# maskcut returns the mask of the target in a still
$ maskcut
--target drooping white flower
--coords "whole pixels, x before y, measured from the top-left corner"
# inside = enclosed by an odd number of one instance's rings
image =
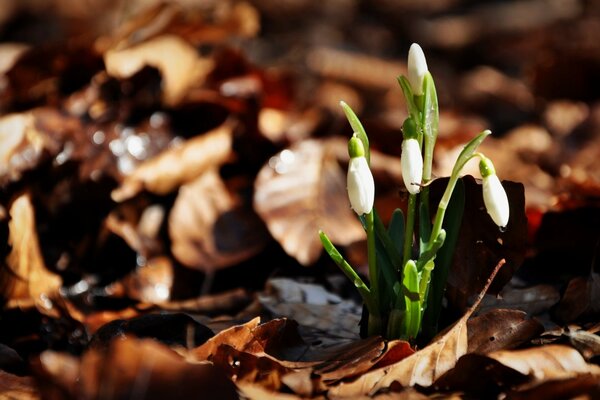
[[[354,137],[350,139],[348,146],[350,158],[347,175],[347,190],[352,209],[359,215],[367,214],[371,212],[374,202],[374,195],[375,189],[374,180],[365,155],[365,149],[360,139]]]
[[[414,42],[409,49],[408,60],[408,79],[414,95],[423,95],[423,81],[428,69],[424,53],[421,47]]]
[[[375,189],[373,177],[365,157],[361,156],[350,159],[347,176],[347,189],[352,209],[360,216],[361,215],[370,213],[373,207],[374,201],[374,195]]]
[[[414,194],[420,193],[423,169],[423,161],[418,141],[413,138],[403,139],[402,145],[401,162],[402,174],[404,183],[409,193]]]
[[[482,158],[480,162],[480,170],[483,180],[483,197],[485,206],[488,213],[496,225],[504,229],[507,225],[509,220],[510,210],[507,195],[500,181],[490,160],[486,158]]]

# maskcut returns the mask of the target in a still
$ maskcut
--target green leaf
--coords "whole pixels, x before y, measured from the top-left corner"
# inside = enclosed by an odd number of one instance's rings
[[[429,212],[429,207],[425,201],[421,201],[419,207],[419,237],[420,243],[419,250],[421,255],[425,251],[428,246],[428,242],[431,234],[431,220]],[[428,201],[429,196],[425,196]],[[426,188],[427,190],[430,188]]]
[[[402,248],[404,240],[405,224],[404,214],[401,209],[397,208],[392,214],[389,226],[388,227],[388,233],[390,237],[396,248],[401,260],[402,258]]]
[[[427,300],[427,306],[424,317],[423,332],[427,339],[433,337],[437,334],[438,326],[438,321],[441,314],[442,306],[442,300],[444,296],[447,280],[455,249],[459,236],[464,211],[465,199],[465,187],[462,179],[459,179],[456,185],[448,206],[446,217],[443,224],[443,228],[446,232],[446,239],[443,245],[438,252],[436,258],[436,266],[432,273],[431,282]]]
[[[415,338],[419,332],[421,317],[421,303],[418,299],[414,301],[407,296],[405,296],[406,304],[406,330],[408,338]],[[415,263],[413,260],[409,260],[404,266],[403,277],[403,283],[409,292],[419,292],[419,280],[417,268]]]
[[[420,112],[417,106],[414,101],[414,96],[408,80],[405,76],[401,76],[397,78],[403,92],[406,101],[409,114],[414,121],[421,121],[419,116]]]
[[[418,272],[420,272],[428,262],[434,259],[438,251],[442,246],[444,242],[446,237],[446,233],[444,229],[441,229],[439,233],[436,238],[419,257],[419,258],[416,264]]]
[[[432,146],[433,147],[438,134],[439,114],[439,109],[437,95],[433,78],[430,72],[426,73],[423,83],[424,87],[424,100],[421,124],[423,128],[423,133],[433,141]]]
[[[452,176],[459,176],[460,172],[464,166],[472,157],[474,153],[478,147],[483,141],[487,136],[491,134],[491,130],[485,130],[478,135],[465,145],[465,146],[459,155],[455,164],[452,172]]]
[[[364,282],[336,248],[328,237],[323,231],[319,231],[319,235],[324,249],[330,257],[338,266],[342,271],[354,284],[370,312],[372,313],[377,311],[375,307],[375,302],[374,302],[369,289]]]
[[[353,131],[362,142],[363,144],[368,164],[370,164],[370,151],[369,140],[365,130],[362,124],[355,113],[347,103],[341,101],[340,104]]]

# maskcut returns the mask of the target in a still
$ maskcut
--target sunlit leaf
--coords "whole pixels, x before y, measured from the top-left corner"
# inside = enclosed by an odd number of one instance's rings
[[[171,248],[175,257],[186,266],[206,271],[212,271],[235,264],[256,254],[262,249],[269,238],[259,218],[230,193],[216,171],[211,169],[203,174],[194,181],[182,186],[169,216],[169,235],[171,239]]]
[[[346,177],[331,149],[334,142],[315,140],[308,140],[299,143],[272,157],[268,164],[261,169],[255,183],[254,207],[265,222],[270,232],[287,253],[291,255],[304,265],[309,265],[318,259],[322,251],[322,246],[318,234],[318,230],[323,230],[335,244],[346,245],[365,238],[365,234],[355,214],[350,208],[346,190]]]
[[[3,294],[11,303],[15,305],[23,301],[32,301],[44,313],[54,315],[53,304],[51,298],[57,294],[62,282],[60,277],[46,268],[43,257],[40,250],[40,246],[36,229],[35,214],[29,194],[23,194],[14,201],[9,212],[11,219],[9,223],[9,243],[12,249],[6,260],[7,267],[0,269],[0,283],[3,289]]]

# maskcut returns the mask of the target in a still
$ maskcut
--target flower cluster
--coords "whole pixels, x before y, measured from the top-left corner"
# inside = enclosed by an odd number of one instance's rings
[[[484,131],[467,143],[457,159],[443,195],[438,204],[434,217],[430,219],[429,183],[432,179],[432,164],[439,120],[438,102],[434,83],[422,49],[418,44],[412,44],[408,56],[408,77],[402,76],[398,79],[406,101],[409,114],[402,127],[401,165],[404,184],[408,193],[408,205],[405,211],[398,209],[393,213],[390,226],[386,229],[374,208],[375,184],[369,165],[370,155],[368,136],[358,118],[346,103],[340,102],[354,132],[348,143],[349,162],[347,176],[347,189],[351,207],[361,219],[367,235],[369,271],[369,286],[365,283],[334,246],[324,232],[320,232],[320,238],[326,251],[354,284],[364,300],[368,315],[367,334],[380,334],[390,338],[402,338],[412,340],[424,332],[429,336],[435,335],[448,271],[435,269],[436,265],[447,266],[451,251],[441,256],[437,253],[447,241],[452,247],[458,234],[458,226],[443,225],[446,213],[462,216],[463,203],[452,203],[452,193],[459,182],[462,169],[469,160],[479,157],[484,203],[491,220],[503,230],[509,223],[510,208],[507,196],[490,159],[475,150],[491,132]],[[434,279],[437,283],[434,290],[429,289]]]

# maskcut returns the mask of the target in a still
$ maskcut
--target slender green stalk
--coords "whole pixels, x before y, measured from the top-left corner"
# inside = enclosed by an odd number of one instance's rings
[[[412,254],[412,250],[413,238],[415,219],[415,215],[417,200],[417,194],[410,194],[409,199],[407,213],[407,218],[405,228],[404,242],[403,253],[403,266],[411,258]]]
[[[367,239],[369,272],[370,285],[372,296],[378,304],[379,302],[379,290],[378,273],[376,255],[375,239],[374,222],[374,212],[372,209],[371,212],[365,215]]]

